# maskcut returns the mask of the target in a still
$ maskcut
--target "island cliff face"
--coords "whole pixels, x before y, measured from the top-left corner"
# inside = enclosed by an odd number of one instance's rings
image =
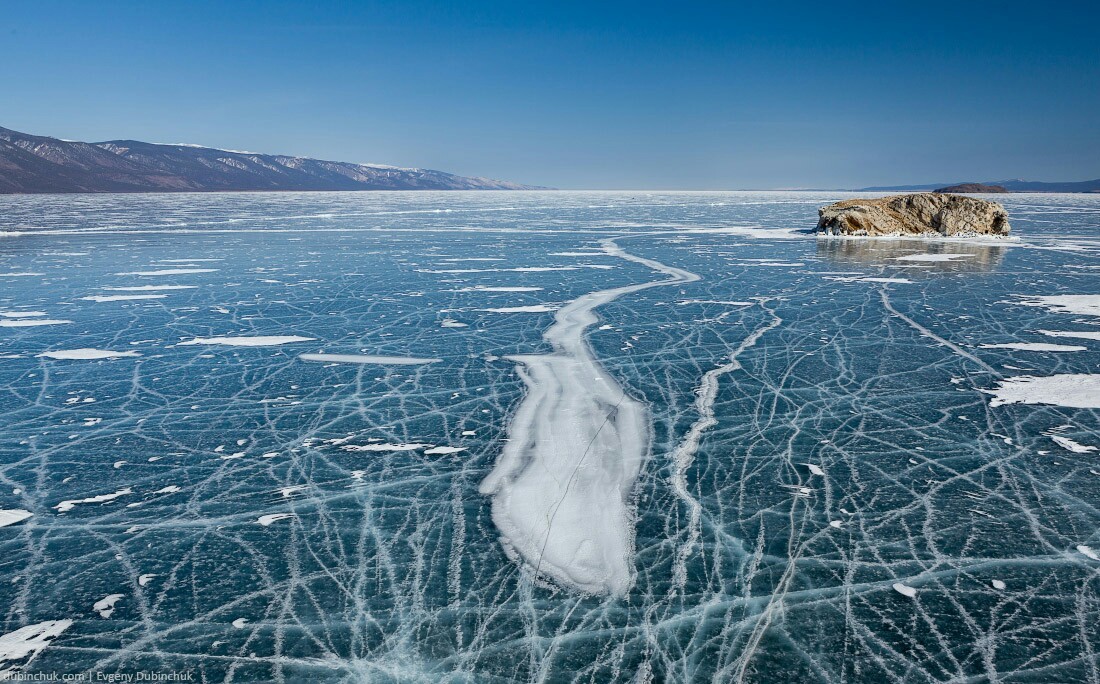
[[[1001,204],[987,200],[950,194],[918,193],[879,198],[845,200],[819,209],[817,232],[829,235],[874,236],[972,236],[985,235],[1006,236],[1010,229],[1007,212]]]

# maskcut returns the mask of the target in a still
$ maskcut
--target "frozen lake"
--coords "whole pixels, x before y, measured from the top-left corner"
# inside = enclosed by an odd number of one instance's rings
[[[1003,195],[1017,241],[818,240],[805,232],[836,193],[412,193],[0,196],[0,673],[193,671],[197,681],[714,682],[1099,682],[1100,667],[1100,196]]]

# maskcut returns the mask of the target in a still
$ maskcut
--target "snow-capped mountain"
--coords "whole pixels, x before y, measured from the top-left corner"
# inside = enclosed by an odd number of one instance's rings
[[[225,150],[188,144],[163,144],[126,140],[86,143],[26,134],[0,127],[0,193],[143,192],[242,191],[425,190],[526,190],[538,187],[478,177],[465,177],[434,170],[330,161],[300,157]]]

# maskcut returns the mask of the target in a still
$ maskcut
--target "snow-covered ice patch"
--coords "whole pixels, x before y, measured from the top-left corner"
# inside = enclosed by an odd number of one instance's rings
[[[988,349],[1008,349],[1024,351],[1049,352],[1068,352],[1087,351],[1086,347],[1074,345],[1067,345],[1047,343],[1002,343],[1000,344],[981,344],[979,348]]]
[[[19,318],[42,317],[47,316],[46,312],[38,311],[5,311],[0,313],[0,317],[11,318]]]
[[[1062,338],[1073,338],[1095,340],[1100,341],[1100,331],[1061,331],[1039,330],[1040,333],[1048,336]]]
[[[918,591],[913,587],[899,582],[892,584],[892,587],[895,591],[909,598],[915,597]]]
[[[971,257],[971,254],[959,253],[925,253],[921,254],[915,254],[896,257],[894,260],[912,262],[950,262],[959,259]]]
[[[391,452],[410,451],[434,446],[435,445],[424,443],[372,443],[374,444],[358,445],[351,444],[342,446],[341,449],[351,452]]]
[[[0,319],[0,327],[33,327],[54,325],[69,324],[73,322],[71,320],[53,319],[45,319],[36,318],[32,319]]]
[[[62,360],[91,360],[106,359],[124,357],[138,357],[141,353],[134,351],[121,351],[103,350],[91,348],[82,348],[70,350],[61,350],[46,352],[36,355],[39,357],[43,357]]]
[[[179,346],[200,345],[241,346],[246,347],[268,346],[311,341],[316,338],[297,336],[224,336],[222,337],[196,338],[178,343]]]
[[[121,291],[132,292],[153,291],[176,290],[197,289],[198,286],[192,285],[144,285],[140,286],[123,286],[103,287],[102,289],[110,291]]]
[[[1055,295],[1051,296],[1022,296],[1021,305],[1045,308],[1052,312],[1059,313],[1068,313],[1093,316],[1100,316],[1100,295]]]
[[[1053,441],[1061,447],[1074,453],[1087,453],[1097,451],[1097,447],[1091,446],[1083,445],[1069,438],[1058,435],[1048,435]]]
[[[439,455],[457,453],[465,450],[465,447],[443,446],[435,446],[424,451],[424,455]]]
[[[131,487],[127,487],[110,494],[105,494],[74,500],[65,500],[53,507],[59,512],[66,512],[72,510],[76,505],[92,503],[100,503],[114,500],[122,496],[132,494],[133,491]]]
[[[126,301],[133,300],[141,300],[162,299],[168,296],[165,294],[129,294],[125,295],[91,295],[80,298],[85,301],[102,302]]]
[[[173,268],[169,269],[164,269],[149,271],[139,271],[118,273],[115,275],[130,276],[153,276],[176,275],[182,275],[208,273],[216,272],[219,269],[201,268]]]
[[[443,360],[438,358],[427,358],[347,354],[307,353],[299,355],[299,358],[305,361],[357,364],[398,365],[415,365],[435,363]]]
[[[1100,555],[1096,554],[1098,553],[1090,547],[1086,545],[1078,545],[1076,547],[1077,551],[1089,558],[1093,560],[1100,561]]]
[[[4,527],[16,524],[33,516],[32,512],[21,509],[0,509],[0,527]]]
[[[103,618],[108,618],[113,614],[116,603],[125,596],[122,594],[111,594],[93,604],[93,609]]]
[[[55,639],[73,624],[73,620],[63,620],[47,621],[25,626],[9,633],[0,636],[0,680],[14,679],[14,674],[27,665]]]
[[[262,516],[257,519],[257,523],[265,527],[269,526],[275,522],[293,517],[293,515],[288,513],[278,513],[276,514],[270,514]]]
[[[1025,376],[1010,377],[999,382],[998,387],[981,391],[995,396],[989,403],[994,407],[1013,403],[1030,404],[1044,404],[1075,408],[1100,408],[1100,374],[1059,374],[1045,377]]]
[[[479,309],[479,311],[498,313],[543,313],[555,311],[558,307],[547,305],[528,305],[524,306],[500,307]]]

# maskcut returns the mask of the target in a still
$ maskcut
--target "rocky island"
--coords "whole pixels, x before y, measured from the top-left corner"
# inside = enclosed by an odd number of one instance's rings
[[[1010,230],[1007,212],[1001,204],[992,201],[952,194],[926,193],[915,193],[888,197],[844,200],[821,208],[816,232],[820,234],[846,236],[917,236],[938,237],[1007,236]]]

